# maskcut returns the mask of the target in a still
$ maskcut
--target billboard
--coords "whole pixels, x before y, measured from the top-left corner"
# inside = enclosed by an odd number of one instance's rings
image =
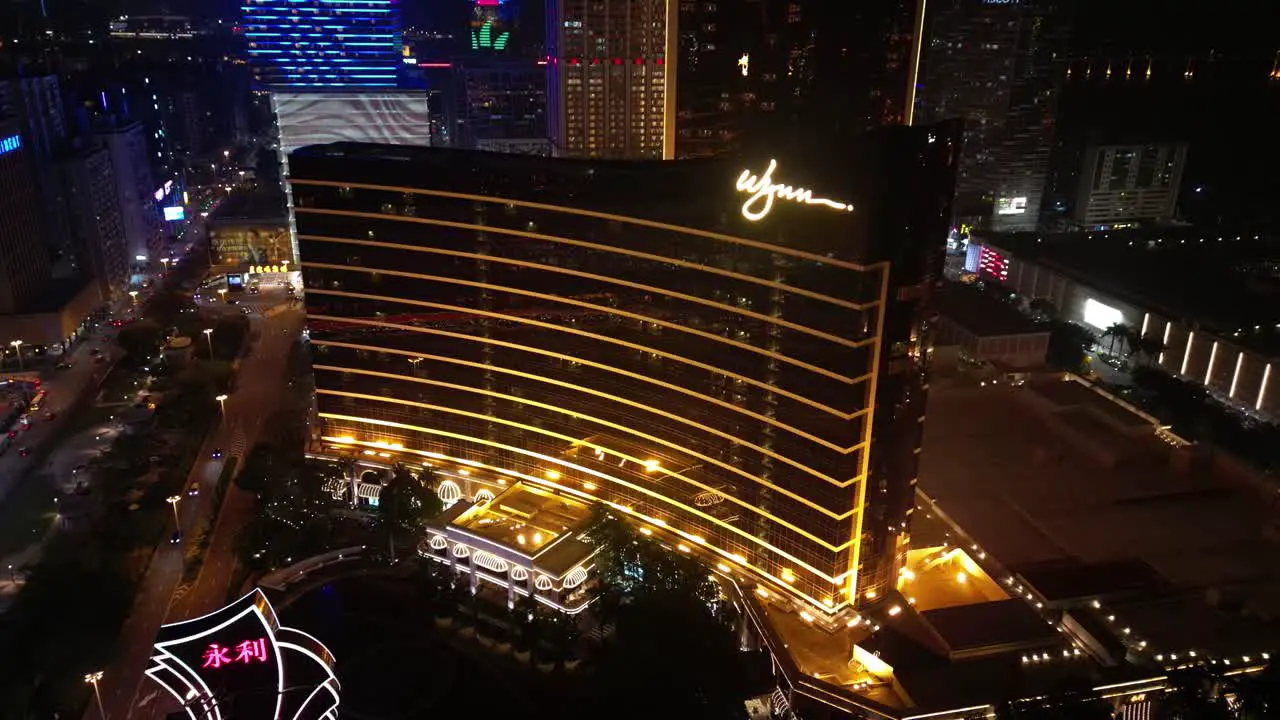
[[[359,142],[427,146],[431,145],[428,101],[425,93],[408,91],[304,94],[277,92],[271,95],[280,133],[280,151],[287,154],[300,147],[337,142]]]
[[[1015,215],[1027,213],[1028,198],[1024,196],[1019,197],[1002,197],[997,200],[995,206],[995,213],[998,215]]]
[[[240,291],[244,289],[244,276],[238,272],[233,274],[227,274],[226,278],[228,290],[235,292],[236,291]]]
[[[311,635],[281,625],[264,593],[256,589],[220,610],[198,618],[162,626],[154,644],[154,655],[145,674],[172,695],[191,718],[222,718],[320,720],[336,718],[340,687],[334,671],[334,658],[327,648]]]
[[[183,206],[172,206],[163,208],[164,218],[167,221],[183,221],[185,218],[185,210]]]

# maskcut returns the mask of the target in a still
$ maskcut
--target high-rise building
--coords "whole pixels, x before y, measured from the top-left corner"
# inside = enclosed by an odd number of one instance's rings
[[[1064,73],[1066,29],[1055,0],[1028,0],[1021,2],[979,2],[975,0],[942,0],[928,3],[929,42],[923,51],[923,72],[916,116],[923,122],[952,118],[965,119],[965,142],[956,191],[956,212],[961,219],[977,220],[996,230],[1035,230],[1038,225],[1052,143],[1057,100]]]
[[[557,155],[573,157],[632,159],[672,159],[675,155],[675,113],[678,46],[676,0],[550,0],[547,10],[547,78],[549,133]]]
[[[261,87],[318,88],[395,88],[401,63],[401,25],[397,0],[246,0],[241,23],[255,80]]]
[[[104,144],[112,167],[119,217],[124,233],[125,256],[132,262],[141,256],[153,262],[164,255],[159,220],[153,193],[157,186],[150,168],[146,132],[140,123],[131,122],[99,128],[95,134]]]
[[[924,360],[932,332],[930,295],[940,273],[959,139],[955,123],[937,126],[881,129],[846,144],[780,142],[773,157],[664,163],[590,162],[455,150],[343,144],[302,148],[290,160],[317,388],[318,436],[327,451],[363,453],[434,465],[442,500],[491,499],[509,483],[526,482],[621,508],[653,534],[743,569],[823,623],[835,623],[845,611],[893,591],[906,547],[925,397]]]
[[[1173,219],[1177,204],[1178,192],[1186,162],[1187,148],[1186,144],[1164,143],[1163,144],[1095,145],[1087,149],[1080,173],[1075,209],[1075,222],[1087,227],[1144,221]]]
[[[103,298],[114,297],[128,288],[129,275],[128,237],[121,199],[113,169],[112,156],[105,146],[95,144],[71,151],[55,162],[55,171],[62,187],[74,242],[82,260],[82,266],[89,270]]]
[[[458,147],[494,151],[549,155],[551,146],[547,136],[546,109],[546,75],[543,67],[529,60],[473,56],[455,60],[452,67],[455,81],[456,127],[453,136]]]
[[[56,179],[51,171],[54,153],[69,135],[69,125],[57,76],[45,75],[0,81],[0,117],[12,117],[19,127],[36,173],[43,219],[42,223],[51,255],[53,276],[58,277],[73,277],[79,275],[78,256],[72,242],[72,236]]]
[[[45,237],[38,178],[18,123],[0,118],[0,314],[19,312],[40,295],[50,277],[50,256]]]

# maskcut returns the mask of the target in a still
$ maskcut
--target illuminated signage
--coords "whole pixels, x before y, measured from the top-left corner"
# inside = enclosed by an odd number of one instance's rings
[[[234,648],[220,645],[216,643],[210,643],[203,656],[202,669],[208,668],[217,669],[237,663],[243,664],[264,663],[268,661],[267,648],[267,640],[264,636],[257,639],[240,641]]]
[[[156,202],[160,202],[164,199],[165,195],[163,188],[157,190],[153,193],[153,197]]]
[[[334,671],[334,657],[314,636],[281,625],[265,595],[257,589],[228,606],[202,617],[162,626],[157,636],[147,676],[172,695],[188,717],[203,720],[332,720],[337,717],[340,687]]]
[[[743,170],[736,183],[736,188],[739,193],[745,193],[750,195],[741,208],[742,216],[752,222],[758,221],[770,213],[776,198],[807,205],[820,205],[836,210],[853,211],[853,205],[813,196],[812,190],[773,182],[772,174],[777,168],[777,161],[771,159],[765,172],[759,176],[752,174],[750,170]]]
[[[0,155],[3,155],[21,148],[21,137],[18,135],[13,135],[4,138],[0,138]]]
[[[184,220],[185,214],[184,206],[163,207],[164,219],[167,221],[180,221]]]
[[[738,60],[737,63],[743,77],[749,76],[750,54],[744,52]]]
[[[1009,215],[1024,214],[1027,210],[1028,197],[1013,197],[1011,198],[999,198],[996,203],[995,208],[996,215]]]

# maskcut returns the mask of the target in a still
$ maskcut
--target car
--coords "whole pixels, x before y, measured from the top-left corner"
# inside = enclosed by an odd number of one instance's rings
[[[90,350],[90,355],[95,357],[103,355],[102,354],[101,348],[95,347]]]
[[[223,452],[222,448],[215,448],[210,455],[214,459],[218,459],[223,457]]]
[[[200,490],[198,481],[191,483],[188,490],[188,496],[197,496]]]
[[[56,369],[62,370],[69,369],[74,366],[69,362],[62,362],[56,365]]]
[[[19,455],[22,457],[26,457],[30,455],[30,449],[26,446],[19,448]]]
[[[46,411],[43,416],[45,420],[50,421],[56,419],[57,413],[53,411]]]
[[[105,356],[99,355],[94,358],[94,364],[102,364],[106,362]]]
[[[182,541],[183,537],[181,530],[180,529],[173,532],[170,538],[170,544],[177,544]]]

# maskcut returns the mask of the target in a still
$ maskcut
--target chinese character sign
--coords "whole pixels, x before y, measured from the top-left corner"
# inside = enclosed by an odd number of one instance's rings
[[[202,669],[219,669],[227,665],[264,663],[268,661],[267,646],[267,639],[263,637],[238,643],[234,647],[224,646],[214,643],[209,644],[202,656],[203,662]]]

